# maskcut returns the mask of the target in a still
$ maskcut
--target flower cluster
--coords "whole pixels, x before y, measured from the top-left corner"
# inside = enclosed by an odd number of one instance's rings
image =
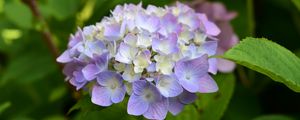
[[[195,9],[196,12],[200,12],[206,14],[209,20],[213,21],[221,30],[222,32],[215,38],[218,38],[218,46],[217,53],[218,55],[222,55],[228,50],[238,43],[240,41],[239,40],[232,27],[230,23],[231,20],[236,17],[236,12],[231,12],[227,11],[225,7],[222,3],[218,2],[201,1],[201,0],[190,4],[192,5],[190,6]],[[233,71],[235,67],[235,63],[224,59],[219,58],[218,60],[217,58],[218,63],[217,64],[218,71],[223,72],[231,72]]]
[[[213,22],[209,21],[205,14],[197,13],[194,10],[183,4],[177,2],[176,6],[162,8],[150,5],[145,9],[140,5],[126,4],[122,6],[117,6],[112,12],[112,16],[103,18],[101,22],[83,28],[83,30],[79,29],[76,34],[71,36],[68,44],[68,48],[61,56],[57,58],[58,62],[66,64],[63,71],[67,77],[66,79],[79,90],[86,87],[87,83],[92,83],[91,97],[92,103],[102,106],[109,106],[120,102],[124,99],[126,92],[129,96],[127,112],[132,115],[142,115],[149,119],[164,119],[168,111],[174,115],[178,114],[183,109],[184,105],[191,103],[196,99],[196,92],[205,93],[215,92],[219,89],[216,83],[208,73],[216,74],[217,70],[217,59],[208,57],[216,54],[218,41],[215,37],[220,33],[219,29]]]

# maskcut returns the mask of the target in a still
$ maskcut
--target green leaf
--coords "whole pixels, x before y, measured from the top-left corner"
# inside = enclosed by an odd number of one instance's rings
[[[49,97],[49,101],[52,102],[58,100],[64,96],[67,92],[67,91],[66,87],[62,85],[62,86],[56,88],[52,90],[52,91]]]
[[[198,120],[200,117],[198,112],[195,106],[191,105],[186,105],[183,110],[182,112],[175,116],[173,116],[173,115],[169,113],[167,117],[167,120]]]
[[[292,118],[284,115],[263,115],[265,116],[261,116],[254,119],[252,120],[296,120]]]
[[[0,86],[6,84],[8,81],[15,80],[14,82],[16,82],[22,84],[34,82],[34,81],[42,78],[48,75],[56,70],[56,66],[53,61],[51,56],[41,55],[40,55],[37,53],[28,53],[21,56],[15,58],[8,64],[7,68],[4,72],[3,76],[0,77]]]
[[[224,58],[234,61],[239,64],[247,67],[254,70],[266,75],[273,79],[275,81],[283,83],[291,89],[297,92],[300,92],[300,59],[291,52],[283,47],[273,42],[263,38],[246,38],[240,43],[236,46],[225,53]]]
[[[69,17],[75,14],[78,7],[78,3],[80,3],[80,1],[78,0],[48,0],[48,9],[46,10],[50,10],[49,11],[56,19],[60,20],[64,20]]]
[[[300,12],[300,1],[298,0],[292,0],[292,1],[295,5]]]
[[[1,103],[0,106],[0,115],[7,109],[11,106],[11,102],[7,101],[8,102]]]
[[[5,3],[4,10],[4,12],[8,19],[12,21],[13,23],[22,28],[26,28],[27,29],[32,27],[32,21],[33,17],[30,10],[29,9],[26,5],[19,2],[11,2],[9,3]]]
[[[70,113],[76,110],[79,110],[78,114],[76,115],[74,119],[77,120],[87,119],[90,120],[99,120],[99,118],[103,120],[121,120],[119,119],[126,120],[135,120],[140,117],[135,117],[127,114],[127,103],[128,99],[126,96],[125,99],[120,103],[114,104],[108,107],[101,107],[92,103],[91,101],[91,97],[88,95],[87,95],[82,98],[70,109],[68,113]]]
[[[207,120],[220,120],[223,115],[229,103],[234,91],[235,83],[235,78],[233,74],[218,74],[218,75],[214,77],[219,87],[219,88],[218,92],[209,94],[205,93],[206,94],[200,94],[198,99],[197,99],[196,103],[198,107],[198,110],[200,114],[200,119]]]
[[[83,97],[79,100],[78,101],[74,106],[69,109],[68,114],[69,114],[74,111],[76,110],[87,111],[100,110],[103,108],[98,106],[97,106],[92,103],[91,101],[91,97],[88,95],[87,95]]]

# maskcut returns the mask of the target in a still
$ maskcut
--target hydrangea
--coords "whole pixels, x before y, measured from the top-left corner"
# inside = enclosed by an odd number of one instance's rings
[[[228,50],[239,42],[239,40],[232,27],[230,23],[231,20],[236,17],[236,13],[227,11],[225,7],[222,3],[218,2],[198,1],[190,5],[198,12],[204,13],[207,15],[208,19],[212,21],[220,28],[222,32],[215,38],[219,38],[218,44],[217,55],[222,55]],[[224,59],[217,59],[218,63],[217,67],[219,72],[231,72],[233,71],[235,67],[235,63],[232,62]]]
[[[65,79],[78,89],[91,87],[91,101],[100,106],[109,106],[115,103],[121,102],[124,98],[126,93],[130,96],[127,110],[128,114],[137,116],[142,115],[148,119],[163,119],[167,116],[168,111],[174,115],[180,113],[184,106],[193,102],[196,98],[196,93],[207,93],[216,92],[219,87],[209,74],[216,74],[217,70],[217,63],[215,59],[209,57],[216,54],[218,41],[215,37],[220,33],[220,30],[213,22],[209,21],[206,15],[201,13],[197,13],[189,7],[177,2],[176,6],[166,7],[158,7],[151,5],[144,9],[141,4],[136,5],[132,4],[119,5],[111,12],[112,16],[103,18],[101,22],[80,29],[73,35],[70,38],[67,50],[62,53],[57,59],[59,63],[66,63],[63,72],[67,77]]]

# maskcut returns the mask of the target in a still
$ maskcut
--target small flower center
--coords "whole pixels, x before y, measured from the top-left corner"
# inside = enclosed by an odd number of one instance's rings
[[[154,96],[152,91],[148,89],[145,89],[144,91],[144,95],[143,96],[145,100],[150,102],[154,101]]]
[[[112,78],[114,79],[111,79],[108,86],[111,90],[115,90],[118,86],[118,83],[116,78]]]
[[[186,80],[190,80],[190,76],[186,76]]]

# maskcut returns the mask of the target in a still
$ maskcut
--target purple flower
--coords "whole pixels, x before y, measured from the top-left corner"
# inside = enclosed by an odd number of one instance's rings
[[[92,92],[92,97],[91,99],[93,103],[102,106],[109,106],[114,103],[118,103],[122,101],[124,98],[126,91],[125,86],[122,79],[121,75],[114,72],[108,71],[104,71],[106,72],[101,72],[97,77],[97,81],[98,85],[94,85]]]
[[[84,38],[83,39],[83,34],[81,29],[79,27],[78,30],[75,35],[76,36],[72,35],[70,36],[68,46],[68,50],[64,51],[56,60],[61,63],[67,63],[73,61],[75,57],[77,57],[79,53],[78,54],[77,48],[80,44],[81,40],[82,42]]]
[[[179,84],[177,79],[176,76],[172,75],[161,75],[163,76],[158,76],[156,84],[156,86],[160,92],[164,97],[173,97],[179,95],[183,90],[180,84]]]
[[[236,44],[237,44],[239,40],[232,27],[229,22],[234,18],[235,18],[236,14],[235,12],[228,12],[223,4],[218,2],[211,2],[205,1],[203,2],[197,2],[190,5],[198,12],[204,13],[207,15],[208,19],[214,22],[221,29],[221,33],[216,37],[219,39],[218,44],[219,44],[217,52],[218,55],[221,55]],[[235,66],[236,65],[232,62],[227,60],[221,59],[217,59],[217,67],[219,71],[224,72],[230,72],[234,70]]]
[[[208,60],[207,55],[203,55],[203,56],[190,60],[181,61],[177,62],[174,69],[176,77],[178,78],[179,84],[181,84],[184,89],[188,91],[193,93],[198,92],[206,92],[204,93],[211,92],[216,92],[218,89],[217,85],[213,79],[208,75],[208,67],[209,69],[207,58]],[[204,86],[207,85],[209,86]]]
[[[159,31],[159,33],[165,36],[168,36],[168,34],[173,33],[178,34],[181,30],[182,25],[180,23],[179,25],[177,19],[173,14],[169,13],[166,13],[168,14],[165,14],[161,20],[161,25],[162,25]]]
[[[182,111],[184,107],[184,105],[190,104],[191,103],[195,101],[197,97],[195,93],[191,93],[185,90],[180,94],[180,95],[175,97],[169,98],[169,105],[168,109],[170,113],[171,112],[174,115],[176,115]]]
[[[104,27],[104,32],[103,34],[106,39],[112,41],[120,39],[124,33],[125,26],[123,25],[121,25],[117,23],[112,23],[110,24],[106,24]]]
[[[85,66],[82,70],[83,75],[85,78],[86,79],[90,81],[91,80],[95,79],[98,73],[103,72],[103,71],[107,70],[108,64],[109,55],[107,51],[106,53],[104,53],[100,56],[99,57],[95,57],[95,59],[89,64]]]
[[[160,21],[160,20],[157,16],[153,16],[144,14],[141,12],[139,12],[137,16],[136,22],[137,26],[148,31],[148,32],[152,33],[157,31],[159,27]]]
[[[67,63],[63,69],[63,74],[67,76],[66,81],[67,79],[70,83],[71,84],[76,87],[76,90],[78,90],[82,88],[87,82],[87,81],[83,76],[83,75],[82,71],[81,71],[85,64],[79,61],[75,60],[74,61]]]
[[[152,84],[146,81],[141,81],[143,80],[139,81],[135,81],[133,84],[133,92],[129,99],[128,104],[127,113],[133,115],[142,115],[148,119],[163,119],[166,117],[168,110],[168,103],[167,99],[162,96],[159,92],[157,88]]]
[[[166,55],[177,52],[178,50],[177,42],[177,38],[176,34],[169,34],[168,38],[164,38],[160,39],[157,38],[153,40],[152,45],[153,50],[160,53],[164,55]]]
[[[124,43],[121,43],[117,54],[116,53],[115,59],[120,62],[128,64],[131,64],[138,52],[138,49],[134,47],[128,45]]]
[[[144,10],[141,3],[137,5],[131,4],[119,5],[112,11],[112,15],[104,18],[99,22],[94,25],[90,25],[78,30],[75,35],[70,37],[68,48],[61,56],[57,58],[58,62],[66,64],[63,71],[70,83],[75,86],[77,90],[84,87],[88,90],[92,89],[91,93],[91,101],[100,106],[108,106],[122,101],[126,93],[130,96],[127,110],[128,114],[135,115],[142,115],[148,119],[165,119],[168,111],[175,115],[179,113],[185,105],[193,102],[196,98],[195,92],[205,93],[216,92],[218,88],[215,82],[208,73],[216,74],[217,70],[217,60],[214,58],[207,58],[223,51],[217,51],[218,42],[215,37],[220,33],[220,29],[203,13],[197,13],[189,7],[181,3],[177,2],[176,6],[164,7],[157,7],[150,5]]]

